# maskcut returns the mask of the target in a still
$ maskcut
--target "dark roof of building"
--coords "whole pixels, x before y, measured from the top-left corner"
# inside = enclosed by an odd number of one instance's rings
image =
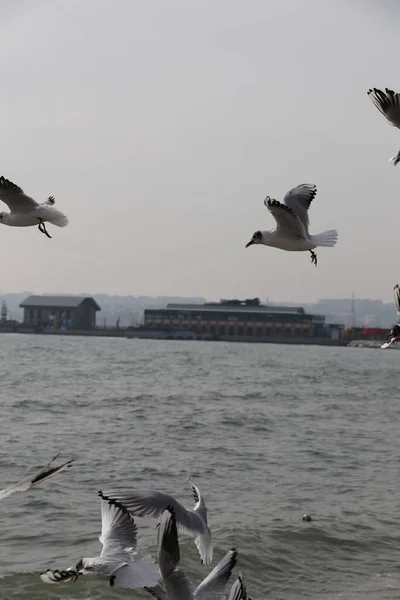
[[[63,308],[79,308],[83,302],[88,303],[89,301],[96,311],[100,311],[102,309],[92,297],[78,296],[55,296],[33,295],[25,299],[19,306],[23,308],[28,307],[40,307]]]
[[[202,304],[181,304],[171,303],[166,306],[167,310],[188,311],[188,310],[197,311],[217,311],[237,313],[236,312],[242,313],[249,312],[264,313],[269,312],[267,313],[305,314],[304,307],[284,306],[274,306],[259,304],[260,305],[244,304],[210,303]]]

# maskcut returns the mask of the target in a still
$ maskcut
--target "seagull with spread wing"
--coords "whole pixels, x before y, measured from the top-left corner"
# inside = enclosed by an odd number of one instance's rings
[[[317,255],[313,250],[318,246],[334,247],[338,238],[337,230],[331,230],[315,235],[309,234],[309,225],[308,210],[317,193],[316,185],[309,184],[301,184],[287,192],[282,203],[267,196],[264,203],[276,221],[276,229],[267,231],[256,231],[245,247],[260,244],[288,251],[309,251],[311,255],[311,262],[317,266]]]
[[[16,492],[20,492],[28,490],[31,487],[72,466],[74,459],[68,461],[58,466],[54,466],[54,461],[58,458],[59,454],[57,454],[48,464],[22,479],[17,483],[10,486],[0,491],[0,500],[1,500]]]
[[[390,124],[400,129],[400,94],[393,91],[387,88],[383,91],[377,88],[373,88],[368,90],[367,94],[381,113],[382,113]],[[400,160],[400,149],[396,156],[389,159],[396,166]]]
[[[387,337],[387,341],[382,344],[381,347],[382,349],[386,349],[397,341],[400,336],[400,323],[398,323],[393,326],[390,332]],[[400,288],[398,283],[394,287],[394,295],[395,303],[397,311],[397,318],[399,322],[400,317]]]
[[[193,592],[185,574],[180,565],[180,551],[178,539],[177,522],[174,508],[170,505],[163,514],[161,520],[158,535],[158,560],[162,583],[151,589],[146,588],[149,593],[158,600],[218,600],[224,596],[225,587],[230,578],[237,559],[237,549],[232,549],[226,554],[209,574],[198,586]],[[240,600],[236,594],[233,600]]]
[[[99,540],[103,546],[100,555],[94,558],[83,558],[76,564],[75,569],[57,570],[49,569],[41,575],[42,581],[49,584],[61,583],[71,580],[75,583],[80,575],[102,575],[108,577],[110,586],[130,589],[156,586],[159,579],[159,569],[150,557],[145,556],[133,562],[132,555],[137,549],[137,526],[132,516],[118,503],[111,504],[105,500],[101,500],[102,531]]]
[[[19,227],[38,226],[40,232],[44,233],[47,237],[51,238],[46,228],[45,222],[51,223],[59,227],[65,227],[68,223],[68,218],[62,213],[54,208],[55,200],[52,195],[44,202],[39,204],[32,198],[26,195],[21,188],[2,176],[0,178],[0,198],[9,208],[11,212],[0,212],[0,223],[5,225]]]
[[[168,494],[156,490],[148,489],[135,489],[131,490],[117,489],[112,489],[98,492],[100,497],[112,503],[116,502],[122,504],[132,515],[142,517],[147,516],[159,519],[168,506],[172,506],[175,512],[176,518],[180,532],[193,536],[203,563],[206,565],[212,562],[213,552],[211,532],[207,523],[207,511],[204,500],[198,487],[189,481],[191,487],[195,503],[194,509],[187,509],[180,504],[177,500]]]

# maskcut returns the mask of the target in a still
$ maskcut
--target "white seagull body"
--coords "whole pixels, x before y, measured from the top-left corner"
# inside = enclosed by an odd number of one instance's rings
[[[372,88],[367,92],[374,104],[385,117],[390,124],[400,129],[400,94],[393,91],[387,88],[383,91],[376,88]],[[400,160],[400,149],[395,157],[389,158],[394,164],[395,167]]]
[[[1,500],[16,492],[20,492],[28,490],[31,487],[72,466],[73,459],[54,467],[53,462],[58,458],[59,454],[57,454],[47,465],[39,469],[30,475],[21,480],[17,483],[6,488],[0,491],[0,500]]]
[[[395,343],[400,336],[400,323],[399,325],[400,318],[400,289],[399,284],[396,284],[394,288],[394,293],[395,303],[397,311],[397,319],[398,323],[393,326],[390,332],[387,337],[387,341],[381,345],[381,349],[385,349]]]
[[[267,196],[264,203],[276,220],[276,229],[271,231],[256,231],[250,241],[246,244],[246,248],[254,244],[260,244],[288,251],[309,251],[311,255],[311,262],[317,265],[317,256],[313,251],[316,247],[323,246],[332,247],[336,244],[338,237],[336,230],[329,230],[317,235],[310,235],[309,230],[308,210],[317,193],[316,185],[309,184],[302,184],[288,191],[282,203]]]
[[[171,496],[165,493],[150,489],[135,489],[131,490],[117,489],[112,489],[98,492],[100,497],[111,502],[116,502],[122,504],[128,511],[131,515],[142,517],[147,516],[155,518],[160,518],[169,505],[175,512],[176,518],[180,532],[193,536],[196,545],[199,551],[203,564],[207,565],[212,562],[213,552],[211,533],[207,523],[207,511],[204,500],[198,487],[190,483],[195,502],[193,510],[187,509]]]
[[[193,592],[185,575],[180,566],[180,552],[177,529],[177,524],[174,509],[170,506],[163,514],[160,524],[158,536],[158,559],[162,585],[158,585],[152,589],[148,589],[149,593],[159,600],[218,600],[224,595],[225,587],[230,578],[237,559],[237,550],[233,549],[226,554],[216,566]],[[235,600],[239,599],[235,595]]]
[[[55,570],[48,570],[40,575],[44,583],[60,583],[70,580],[76,581],[80,575],[101,575],[109,577],[110,585],[115,587],[131,589],[149,587],[156,585],[159,578],[159,571],[153,560],[146,555],[133,563],[132,556],[137,547],[137,526],[132,516],[121,506],[101,500],[102,530],[99,540],[103,546],[100,556],[93,558],[83,558],[79,561],[74,569],[67,569],[63,571]]]
[[[60,227],[65,227],[68,223],[68,218],[62,213],[54,208],[55,200],[52,195],[44,202],[40,204],[30,197],[25,194],[22,189],[1,175],[0,180],[0,198],[9,208],[11,212],[0,212],[0,223],[10,226],[17,227],[21,227],[38,226],[40,231],[49,237],[44,223],[48,222]]]

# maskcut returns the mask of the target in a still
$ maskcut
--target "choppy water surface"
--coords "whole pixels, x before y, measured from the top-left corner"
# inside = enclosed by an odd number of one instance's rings
[[[75,585],[47,586],[39,580],[39,573],[47,567],[73,566],[83,556],[96,556],[99,550],[100,514],[96,490],[114,484],[157,488],[174,493],[184,504],[193,504],[187,480],[190,475],[205,494],[217,561],[233,545],[239,548],[239,564],[254,600],[266,597],[291,600],[299,598],[399,598],[400,588],[399,436],[400,394],[399,353],[369,349],[86,338],[0,335],[0,487],[5,487],[61,450],[63,458],[76,457],[75,467],[26,493],[14,494],[0,503],[1,540],[0,549],[1,598],[69,600],[147,597],[145,592],[115,590],[105,582],[82,576]],[[181,537],[182,564],[195,585],[210,571],[201,564],[193,541]],[[142,550],[155,554],[155,520],[137,519]],[[316,518],[310,525],[301,520],[305,511]]]

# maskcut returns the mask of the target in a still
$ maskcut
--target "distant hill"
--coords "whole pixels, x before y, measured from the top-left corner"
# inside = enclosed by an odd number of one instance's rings
[[[386,303],[380,300],[370,299],[355,299],[356,326],[376,327],[387,328],[391,327],[397,320],[396,310],[394,302]],[[348,327],[352,327],[353,319],[351,308],[352,302],[351,298],[344,298],[342,299],[322,299],[315,303],[297,303],[295,304],[303,306],[306,312],[325,315],[327,323],[341,323]],[[290,306],[294,303],[286,303],[282,302],[281,304]]]
[[[97,325],[103,325],[105,320],[107,326],[114,326],[119,317],[121,327],[141,323],[145,308],[163,308],[169,303],[202,303],[207,301],[202,297],[134,296],[119,296],[115,295],[82,293],[77,295],[93,296],[98,303],[102,310],[97,315]],[[389,328],[396,320],[396,311],[394,303],[385,303],[380,300],[364,299],[355,299],[356,317],[356,326],[364,326]],[[327,322],[336,323],[343,323],[346,327],[350,327],[352,323],[351,304],[351,298],[345,299],[322,299],[315,303],[305,303],[299,302],[293,303],[283,302],[270,304],[273,305],[302,305],[307,312],[326,315]],[[22,321],[23,312],[19,305],[25,298],[34,293],[28,291],[19,293],[0,293],[0,302],[4,300],[8,306],[9,318]]]

